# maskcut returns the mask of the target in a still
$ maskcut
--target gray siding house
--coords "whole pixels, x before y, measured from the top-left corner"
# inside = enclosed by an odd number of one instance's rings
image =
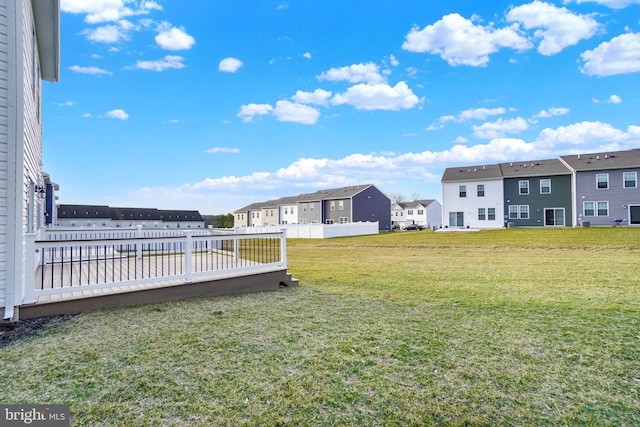
[[[638,184],[638,177],[640,170],[640,149],[633,150],[561,156],[559,159],[572,171],[573,177],[574,207],[573,225],[594,225],[598,226],[622,224],[636,226],[640,225],[640,188]]]
[[[146,229],[177,228],[204,228],[204,219],[198,211],[188,210],[160,210],[153,208],[133,208],[111,207],[104,205],[82,205],[60,204],[57,209],[57,220],[55,225],[62,227],[99,227],[122,228],[131,228],[139,226]]]
[[[557,227],[571,226],[572,211],[571,192],[571,172],[563,163],[556,159],[521,162],[500,163],[504,184],[504,201],[506,222],[518,226],[534,226]]]
[[[273,201],[253,203],[234,212],[234,227],[273,225],[274,221],[269,215],[268,224],[254,220],[259,210],[263,217],[266,210],[278,216],[276,224],[326,224],[360,222],[379,222],[379,230],[389,231],[391,226],[391,214],[390,210],[391,200],[373,185],[367,184],[319,191],[281,198]]]

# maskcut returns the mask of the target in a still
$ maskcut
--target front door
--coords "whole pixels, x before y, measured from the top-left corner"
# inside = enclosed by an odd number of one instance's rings
[[[640,205],[637,205],[633,206],[629,206],[630,214],[629,216],[630,220],[630,225],[640,225]]]
[[[564,208],[546,208],[545,211],[545,226],[553,226],[560,227],[565,226],[565,215],[564,217],[565,212]]]

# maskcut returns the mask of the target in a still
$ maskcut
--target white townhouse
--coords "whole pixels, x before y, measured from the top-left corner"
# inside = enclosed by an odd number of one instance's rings
[[[26,268],[26,233],[34,232],[44,225],[48,186],[42,168],[42,80],[54,82],[59,81],[59,26],[60,6],[58,0],[0,0],[0,307],[4,307],[4,319],[14,318],[15,312],[14,307],[20,305]]]
[[[502,175],[499,165],[482,165],[478,166],[452,167],[445,170],[442,180],[442,190],[443,200],[442,207],[444,227],[457,227],[487,229],[495,229],[504,227],[505,222],[504,211],[504,187]]]
[[[392,221],[392,225],[397,225],[403,228],[411,224],[416,224],[428,228],[442,226],[442,207],[438,201],[431,199],[424,199],[422,200],[415,200],[411,202],[394,202],[391,209]]]

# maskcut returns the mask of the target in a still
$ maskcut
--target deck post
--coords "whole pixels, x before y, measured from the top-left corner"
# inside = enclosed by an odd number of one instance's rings
[[[288,228],[284,227],[282,228],[281,229],[281,261],[283,268],[287,269],[287,246],[286,248],[287,229]]]
[[[140,243],[136,243],[135,247],[136,249],[136,256],[138,259],[142,259],[143,255],[143,245]],[[135,234],[136,235],[136,239],[141,239],[143,238],[142,225],[138,225],[136,226],[137,230]]]
[[[16,284],[16,300],[21,304],[28,304],[36,302],[35,291],[35,277],[37,269],[36,247],[35,242],[36,242],[37,234],[33,233],[28,233],[25,235],[26,249],[25,259],[26,263],[24,287],[23,289],[19,289],[20,284]],[[46,266],[42,266],[43,269]]]
[[[193,237],[193,231],[185,231],[184,233],[186,238],[185,257],[185,263],[186,275],[185,279],[187,283],[191,283],[193,279],[193,267],[192,259]]]

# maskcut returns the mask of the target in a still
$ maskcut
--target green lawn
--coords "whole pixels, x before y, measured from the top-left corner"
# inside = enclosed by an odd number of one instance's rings
[[[364,237],[321,240],[289,240],[288,265],[301,286],[274,292],[176,302],[102,311],[78,316],[64,325],[0,349],[0,403],[69,403],[74,425],[156,426],[175,425],[410,426],[415,425],[640,426],[640,229],[608,228],[541,230],[516,229],[468,233],[400,232]]]

